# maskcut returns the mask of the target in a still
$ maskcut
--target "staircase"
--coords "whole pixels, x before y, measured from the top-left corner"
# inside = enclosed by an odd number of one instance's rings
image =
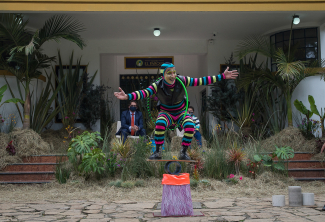
[[[288,170],[289,176],[294,178],[295,180],[300,181],[321,181],[325,182],[325,162],[320,161],[316,160],[310,160],[313,155],[312,153],[302,152],[295,152],[295,154],[294,158],[290,159],[288,162]]]
[[[18,163],[7,165],[0,173],[0,184],[32,184],[36,183],[40,184],[53,182],[55,178],[55,173],[56,167],[59,162],[63,162],[68,159],[66,155],[33,155],[35,156],[26,157],[22,159],[24,163]]]

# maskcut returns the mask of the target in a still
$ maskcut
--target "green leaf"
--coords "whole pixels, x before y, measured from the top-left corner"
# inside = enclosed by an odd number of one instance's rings
[[[276,163],[278,164],[274,164],[274,168],[278,169],[279,170],[285,170],[285,167],[283,163],[281,162]]]
[[[254,160],[257,162],[261,161],[263,159],[258,155],[254,155]]]
[[[275,152],[278,158],[283,160],[286,160],[294,157],[294,151],[291,147],[287,146],[288,147],[283,147],[279,148],[277,147]]]
[[[319,112],[318,111],[317,107],[315,103],[315,101],[313,97],[314,96],[309,95],[308,98],[308,100],[310,104],[311,111],[317,115],[320,116]]]
[[[20,103],[24,104],[24,101],[20,99],[16,98],[11,98],[13,99],[9,99],[4,102],[5,103],[15,103],[15,104],[19,102]]]
[[[1,87],[0,90],[0,95],[4,94],[4,93],[7,89],[7,85],[5,85]],[[0,99],[0,101],[1,101],[1,100]]]

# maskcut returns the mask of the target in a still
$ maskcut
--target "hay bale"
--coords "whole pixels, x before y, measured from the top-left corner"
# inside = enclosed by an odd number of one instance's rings
[[[273,152],[275,149],[275,145],[279,147],[285,146],[289,146],[290,147],[296,152],[315,152],[316,144],[316,143],[315,139],[310,140],[306,140],[298,128],[292,127],[287,127],[280,132],[271,137],[266,139],[261,142],[261,146],[263,150],[264,151],[269,152]]]
[[[7,165],[11,163],[17,163],[21,162],[21,159],[17,156],[13,156],[9,155],[6,149],[7,146],[10,141],[10,139],[9,135],[4,133],[0,133],[0,170],[4,168]]]
[[[68,148],[69,144],[69,140],[72,140],[70,139],[66,139],[63,137],[67,137],[68,134],[64,129],[56,130],[49,129],[41,133],[41,138],[51,146],[51,150],[56,154],[62,153],[66,153],[66,151]],[[63,142],[63,141],[67,141],[68,142]]]
[[[49,154],[51,150],[51,146],[41,138],[40,134],[36,133],[36,132],[30,129],[27,129],[15,128],[11,134],[10,132],[10,136],[17,153],[15,154],[20,157],[24,157],[33,155],[48,154]]]
[[[39,134],[34,131],[30,129],[24,129],[16,128],[9,134],[1,134],[0,137],[0,171],[7,165],[11,163],[17,163],[22,162],[22,157],[33,155],[48,154],[50,153],[51,147],[48,143],[43,140]],[[16,155],[12,156],[7,153],[6,149],[5,149],[10,141],[11,141],[16,150]]]

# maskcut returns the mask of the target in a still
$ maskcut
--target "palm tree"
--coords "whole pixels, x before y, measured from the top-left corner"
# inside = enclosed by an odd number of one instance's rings
[[[245,88],[253,82],[255,82],[257,89],[262,89],[269,93],[274,92],[275,88],[280,89],[281,94],[285,96],[287,106],[288,126],[293,126],[292,117],[292,111],[291,100],[293,92],[300,82],[307,77],[317,75],[315,74],[324,73],[323,62],[315,62],[307,67],[304,65],[308,62],[302,61],[296,61],[294,55],[296,50],[289,51],[286,53],[281,49],[276,49],[271,46],[268,37],[260,36],[253,36],[247,38],[239,44],[239,47],[236,53],[240,60],[242,59],[247,55],[251,53],[258,53],[266,57],[267,61],[271,58],[275,60],[278,68],[278,72],[272,72],[267,68],[245,74],[245,75],[238,84],[239,88],[243,87]]]
[[[33,32],[33,31],[27,29],[28,20],[24,20],[22,15],[16,14],[2,14],[0,17],[0,50],[1,54],[0,59],[0,69],[6,70],[14,74],[19,81],[23,85],[25,92],[25,97],[23,121],[23,129],[30,129],[30,109],[31,105],[30,84],[33,79],[37,79],[42,73],[42,70],[51,67],[51,62],[55,61],[55,57],[50,57],[43,53],[41,48],[44,43],[53,40],[57,42],[62,39],[65,39],[73,42],[81,48],[85,46],[84,41],[78,33],[85,30],[82,24],[68,16],[64,15],[56,15],[46,20],[42,28]]]

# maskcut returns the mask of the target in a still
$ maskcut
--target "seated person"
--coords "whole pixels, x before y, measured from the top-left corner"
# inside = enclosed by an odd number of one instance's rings
[[[123,138],[123,143],[124,143],[128,135],[135,136],[144,136],[146,135],[146,131],[143,127],[143,117],[141,112],[137,110],[137,103],[138,102],[130,100],[128,110],[122,112],[121,117],[121,127],[117,133],[115,134],[117,135],[121,135],[121,138]]]
[[[197,140],[199,146],[202,147],[202,140],[201,135],[199,131],[200,126],[200,122],[198,118],[195,116],[194,115],[194,108],[193,106],[189,106],[188,108],[188,112],[192,119],[195,124],[194,138]]]

